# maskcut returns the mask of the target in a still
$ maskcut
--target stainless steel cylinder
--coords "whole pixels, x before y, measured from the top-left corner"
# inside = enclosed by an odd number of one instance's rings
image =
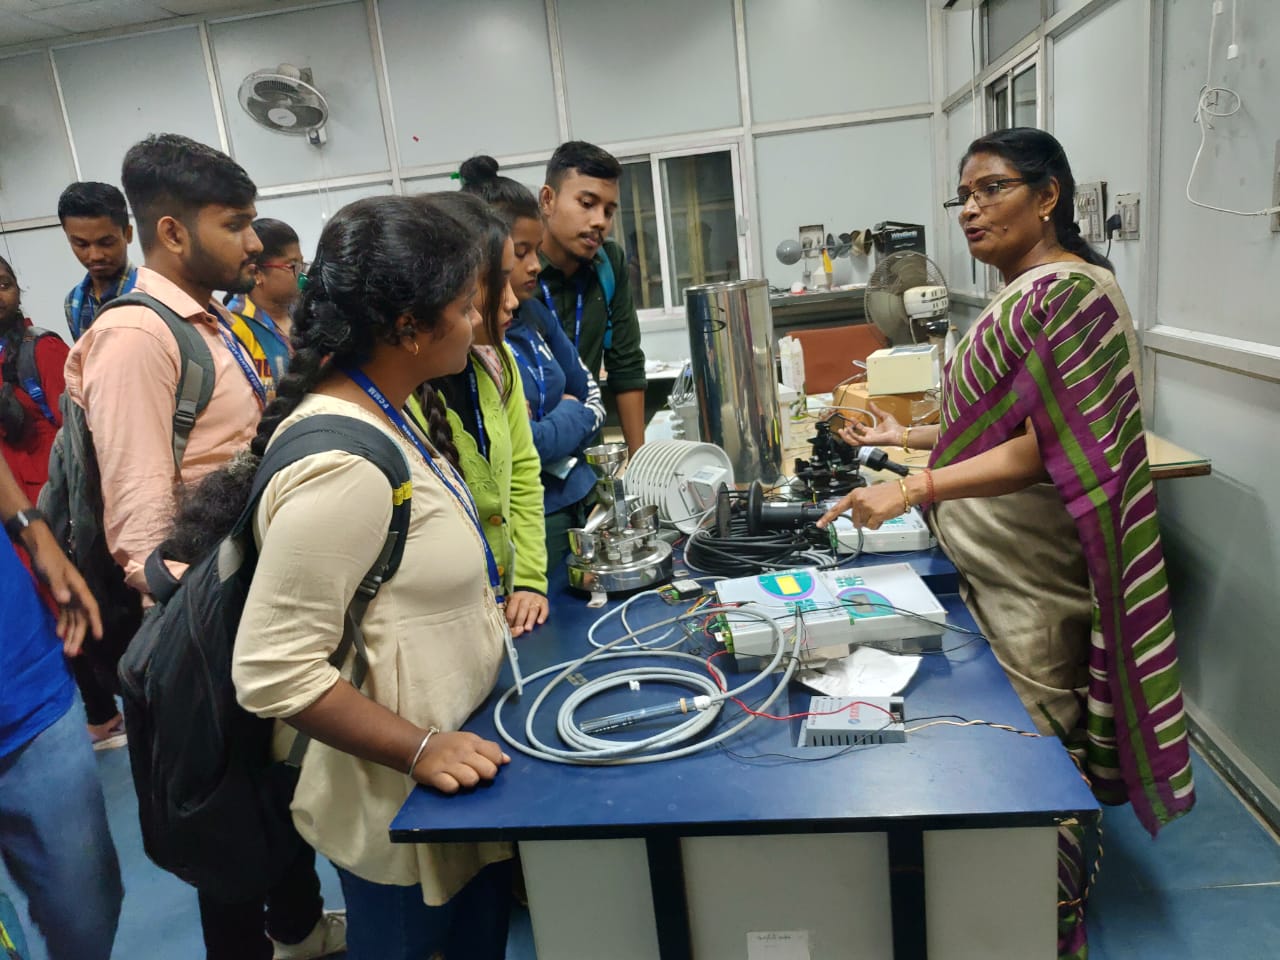
[[[756,478],[769,485],[781,475],[781,434],[775,365],[776,347],[766,280],[744,280],[688,287],[685,295],[693,377],[702,440],[723,447],[732,462],[736,481],[744,484]]]

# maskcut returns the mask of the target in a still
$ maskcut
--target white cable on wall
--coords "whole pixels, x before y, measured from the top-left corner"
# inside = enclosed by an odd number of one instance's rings
[[[1197,103],[1195,121],[1200,127],[1200,143],[1192,163],[1186,187],[1186,197],[1189,202],[1198,207],[1237,216],[1267,216],[1280,212],[1280,205],[1253,211],[1244,211],[1221,207],[1196,200],[1192,195],[1192,185],[1207,139],[1208,131],[1214,128],[1211,120],[1234,116],[1242,109],[1242,98],[1238,92],[1228,87],[1213,85],[1212,70],[1217,17],[1222,13],[1221,0],[1211,0],[1211,21],[1205,83],[1202,87]],[[1232,43],[1235,43],[1236,4],[1233,0],[1232,17]],[[1219,98],[1225,99],[1227,105],[1219,105]]]

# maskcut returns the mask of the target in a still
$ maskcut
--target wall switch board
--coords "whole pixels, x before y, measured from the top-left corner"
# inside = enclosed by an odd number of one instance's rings
[[[1121,219],[1120,229],[1114,236],[1119,240],[1135,240],[1139,238],[1140,232],[1140,218],[1139,213],[1140,195],[1136,193],[1117,194],[1116,201],[1116,207]]]
[[[1105,229],[1105,207],[1106,181],[1094,181],[1077,184],[1075,201],[1077,217],[1083,239],[1091,243],[1101,243],[1106,240]]]

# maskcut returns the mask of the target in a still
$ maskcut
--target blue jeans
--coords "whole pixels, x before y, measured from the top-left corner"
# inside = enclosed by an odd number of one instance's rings
[[[78,696],[60,719],[18,750],[0,759],[0,851],[12,877],[28,898],[31,917],[45,940],[51,960],[109,960],[118,922],[123,892],[116,852],[109,832],[102,789],[86,729],[86,715]]]
[[[424,903],[421,886],[400,886],[371,883],[338,867],[348,917],[347,944],[349,960],[426,960],[438,952],[450,960],[504,960],[511,906],[512,861],[506,860],[487,866],[446,904],[433,907]]]

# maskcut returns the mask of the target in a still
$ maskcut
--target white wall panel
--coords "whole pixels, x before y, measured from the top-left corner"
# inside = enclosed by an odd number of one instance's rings
[[[748,0],[745,5],[749,73],[753,120],[767,122],[875,109],[930,100],[927,7],[925,0]]]
[[[599,142],[631,140],[734,126],[741,123],[731,0],[646,0],[642,3],[602,3],[597,0],[557,0],[558,20],[563,46],[571,132],[574,137]]]
[[[398,137],[397,148],[402,166],[461,161],[478,152],[497,156],[546,150],[548,156],[559,141],[545,10],[543,0],[434,0],[429,5],[416,0],[381,0],[379,8]]]
[[[143,34],[56,49],[54,55],[59,73],[83,179],[119,183],[123,155],[131,145],[152,133],[178,133],[217,147],[219,142],[213,102],[197,28],[191,27]]]
[[[56,213],[57,201],[62,189],[76,177],[47,54],[38,53],[0,60],[0,118],[3,131],[3,145],[0,149],[0,221],[52,216]]]
[[[357,2],[278,15],[212,24],[210,38],[216,59],[232,154],[260,187],[384,171],[389,168],[365,4]],[[316,148],[305,137],[274,132],[261,126],[239,105],[238,92],[243,78],[258,70],[275,70],[282,63],[311,68],[314,83],[330,105],[326,144]]]

